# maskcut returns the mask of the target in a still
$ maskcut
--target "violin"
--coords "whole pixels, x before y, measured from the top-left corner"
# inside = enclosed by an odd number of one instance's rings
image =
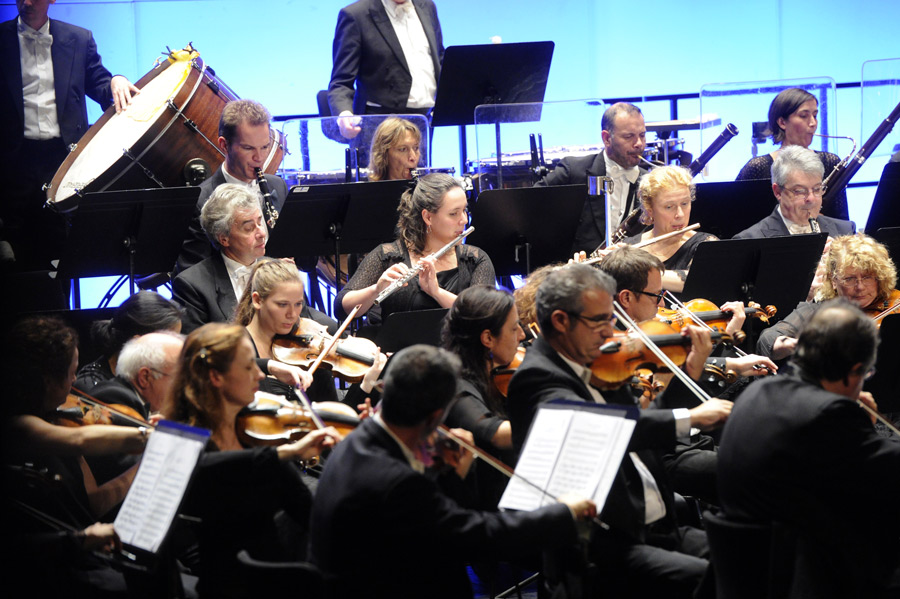
[[[57,407],[54,414],[54,420],[56,424],[69,427],[76,427],[99,424],[109,425],[145,427],[150,425],[141,414],[129,406],[121,404],[107,404],[83,394],[68,393],[64,403]]]
[[[601,355],[591,364],[592,384],[602,389],[613,389],[630,380],[638,368],[649,367],[656,369],[665,366],[662,361],[636,334],[628,332],[616,332],[608,341],[601,346]],[[658,321],[650,320],[639,325],[641,330],[676,366],[681,366],[686,360],[691,343],[691,338],[682,335],[670,325]],[[730,335],[714,331],[711,335],[713,341],[731,345],[733,341]]]
[[[272,341],[271,354],[275,360],[308,369],[323,353],[335,338],[327,333],[327,327],[310,319],[300,318],[294,333],[287,335],[277,335]],[[334,375],[349,383],[353,383],[361,381],[367,370],[373,365],[378,354],[378,347],[370,340],[358,337],[339,338],[333,349],[324,356],[323,361],[330,366]]]
[[[900,314],[900,290],[893,289],[886,300],[880,304],[878,308],[864,310],[866,314],[873,319],[877,326],[880,328],[883,319],[887,316],[894,314]]]
[[[709,326],[724,331],[732,317],[732,313],[720,310],[715,304],[708,300],[702,299],[694,299],[685,303],[685,307],[693,314],[686,314],[682,311],[659,307],[656,319],[672,326],[679,331],[685,326],[693,322],[692,316],[704,322]],[[745,313],[748,318],[756,318],[765,323],[769,324],[769,319],[777,313],[777,307],[770,305],[763,308],[757,303],[751,301],[745,309]],[[742,342],[745,335],[741,332],[734,338],[738,343]]]
[[[514,357],[512,362],[506,365],[494,367],[490,372],[490,377],[496,389],[503,397],[507,397],[509,386],[512,376],[523,361],[527,347],[519,346]]]
[[[314,415],[304,406],[289,401],[282,397],[263,392],[257,392],[254,401],[239,411],[235,425],[239,440],[246,446],[275,446],[296,441],[319,427],[315,416],[327,426],[332,426],[342,435],[349,434],[359,425],[360,419],[353,409],[338,402],[316,402],[313,407]]]

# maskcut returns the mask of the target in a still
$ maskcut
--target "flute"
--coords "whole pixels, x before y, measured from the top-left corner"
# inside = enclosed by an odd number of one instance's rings
[[[377,306],[398,289],[405,285],[419,274],[423,267],[421,260],[417,265],[409,270],[406,275],[394,281],[377,296],[373,303],[374,306]],[[474,231],[474,227],[471,226],[445,246],[429,256],[437,260],[441,257]]]
[[[646,240],[633,245],[630,247],[637,248],[642,248],[656,243],[682,234],[688,231],[696,230],[700,227],[700,223],[695,223],[687,227]],[[604,257],[602,255],[590,259],[583,262],[583,264],[590,265],[601,262]]]

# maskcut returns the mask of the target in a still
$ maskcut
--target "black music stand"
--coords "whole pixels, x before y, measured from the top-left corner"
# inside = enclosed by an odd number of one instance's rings
[[[868,218],[865,230],[870,231],[886,227],[895,227],[900,226],[900,162],[889,162],[884,167]]]
[[[806,298],[827,238],[826,233],[755,239],[725,240],[700,244],[695,255],[681,296],[689,298],[704,298],[718,304],[734,300],[746,302],[755,301],[764,306],[773,304],[779,310],[773,322],[788,314],[802,301]]]
[[[896,372],[897,366],[900,362],[900,315],[890,315],[883,318],[879,333],[881,341],[878,348],[877,360],[875,366],[876,372],[864,385],[864,389],[872,393],[882,413],[893,413],[900,412],[900,397],[897,393]]]
[[[771,182],[767,180],[748,180],[744,181],[714,182],[697,184],[695,188],[695,199],[691,208],[691,223],[700,223],[702,231],[714,234],[721,239],[728,239],[769,216],[777,203],[772,191]]]
[[[378,243],[391,241],[397,220],[397,207],[401,194],[409,185],[409,181],[381,181],[307,186],[293,186],[285,200],[277,225],[272,230],[267,247],[267,254],[274,257],[297,257],[333,254],[335,258],[337,284],[340,285],[340,254],[345,253],[359,253],[371,251]]]
[[[59,265],[59,276],[64,279],[129,274],[131,295],[135,293],[134,277],[136,273],[169,272],[174,265],[190,224],[200,192],[200,187],[170,188],[86,193],[79,202]]]
[[[870,234],[873,239],[886,246],[890,257],[893,261],[895,265],[900,264],[900,227],[888,227],[881,228]]]
[[[552,41],[460,46],[452,46],[445,49],[432,117],[431,126],[459,126],[461,173],[466,172],[466,137],[465,126],[475,124],[474,113],[477,106],[489,104],[542,103],[544,98],[554,46]]]
[[[484,250],[491,259],[497,276],[527,275],[535,268],[555,262],[566,262],[571,256],[569,252],[587,194],[587,185],[566,185],[564,186],[488,190],[481,193],[472,211],[472,222],[476,230],[467,238],[467,242]]]

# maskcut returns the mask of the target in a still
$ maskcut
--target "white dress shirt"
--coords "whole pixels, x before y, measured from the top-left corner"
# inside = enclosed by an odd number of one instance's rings
[[[412,83],[407,101],[407,108],[428,108],[433,107],[437,84],[430,46],[423,27],[411,0],[398,4],[392,0],[382,0],[387,14],[397,36],[412,77]]]
[[[606,171],[606,176],[614,180],[614,189],[609,199],[610,205],[610,212],[608,213],[607,226],[611,231],[615,229],[624,217],[630,185],[636,182],[640,174],[638,166],[636,166],[626,169],[621,166],[610,158],[607,151],[603,152]]]
[[[53,39],[49,32],[49,20],[38,30],[33,29],[22,21],[20,16],[17,26],[22,76],[22,86],[24,105],[24,138],[32,140],[46,140],[61,137],[57,114],[51,48]]]
[[[791,235],[812,233],[811,225],[807,222],[806,224],[798,224],[790,220],[784,216],[779,205],[776,209],[779,215],[782,219],[786,227]]]
[[[248,265],[243,265],[222,253],[222,257],[224,262],[237,300],[240,301],[244,291],[249,281],[252,270],[255,262]]]

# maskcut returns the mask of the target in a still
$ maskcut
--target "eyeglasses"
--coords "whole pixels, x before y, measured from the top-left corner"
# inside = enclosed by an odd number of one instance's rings
[[[843,277],[835,277],[835,280],[845,287],[856,287],[860,283],[867,285],[873,284],[876,280],[875,276],[871,275],[865,275],[860,277],[855,276]]]
[[[811,194],[817,197],[823,196],[827,189],[825,186],[818,186],[811,189],[811,190],[804,187],[797,187],[790,189],[779,186],[783,190],[796,197],[806,198]]]
[[[863,379],[867,381],[873,377],[876,373],[876,369],[874,366],[864,371],[861,368],[855,371],[850,374],[862,375]]]
[[[649,296],[655,298],[658,303],[662,301],[665,295],[664,292],[657,293],[653,293],[644,291],[636,290],[630,290],[634,293]]]
[[[166,376],[171,376],[171,373],[165,372],[152,367],[148,367],[150,370],[160,375],[154,378],[160,378]]]
[[[567,314],[582,321],[591,329],[598,330],[606,326],[613,326],[617,319],[615,315],[602,314],[592,317],[588,317],[572,312],[567,312]]]

